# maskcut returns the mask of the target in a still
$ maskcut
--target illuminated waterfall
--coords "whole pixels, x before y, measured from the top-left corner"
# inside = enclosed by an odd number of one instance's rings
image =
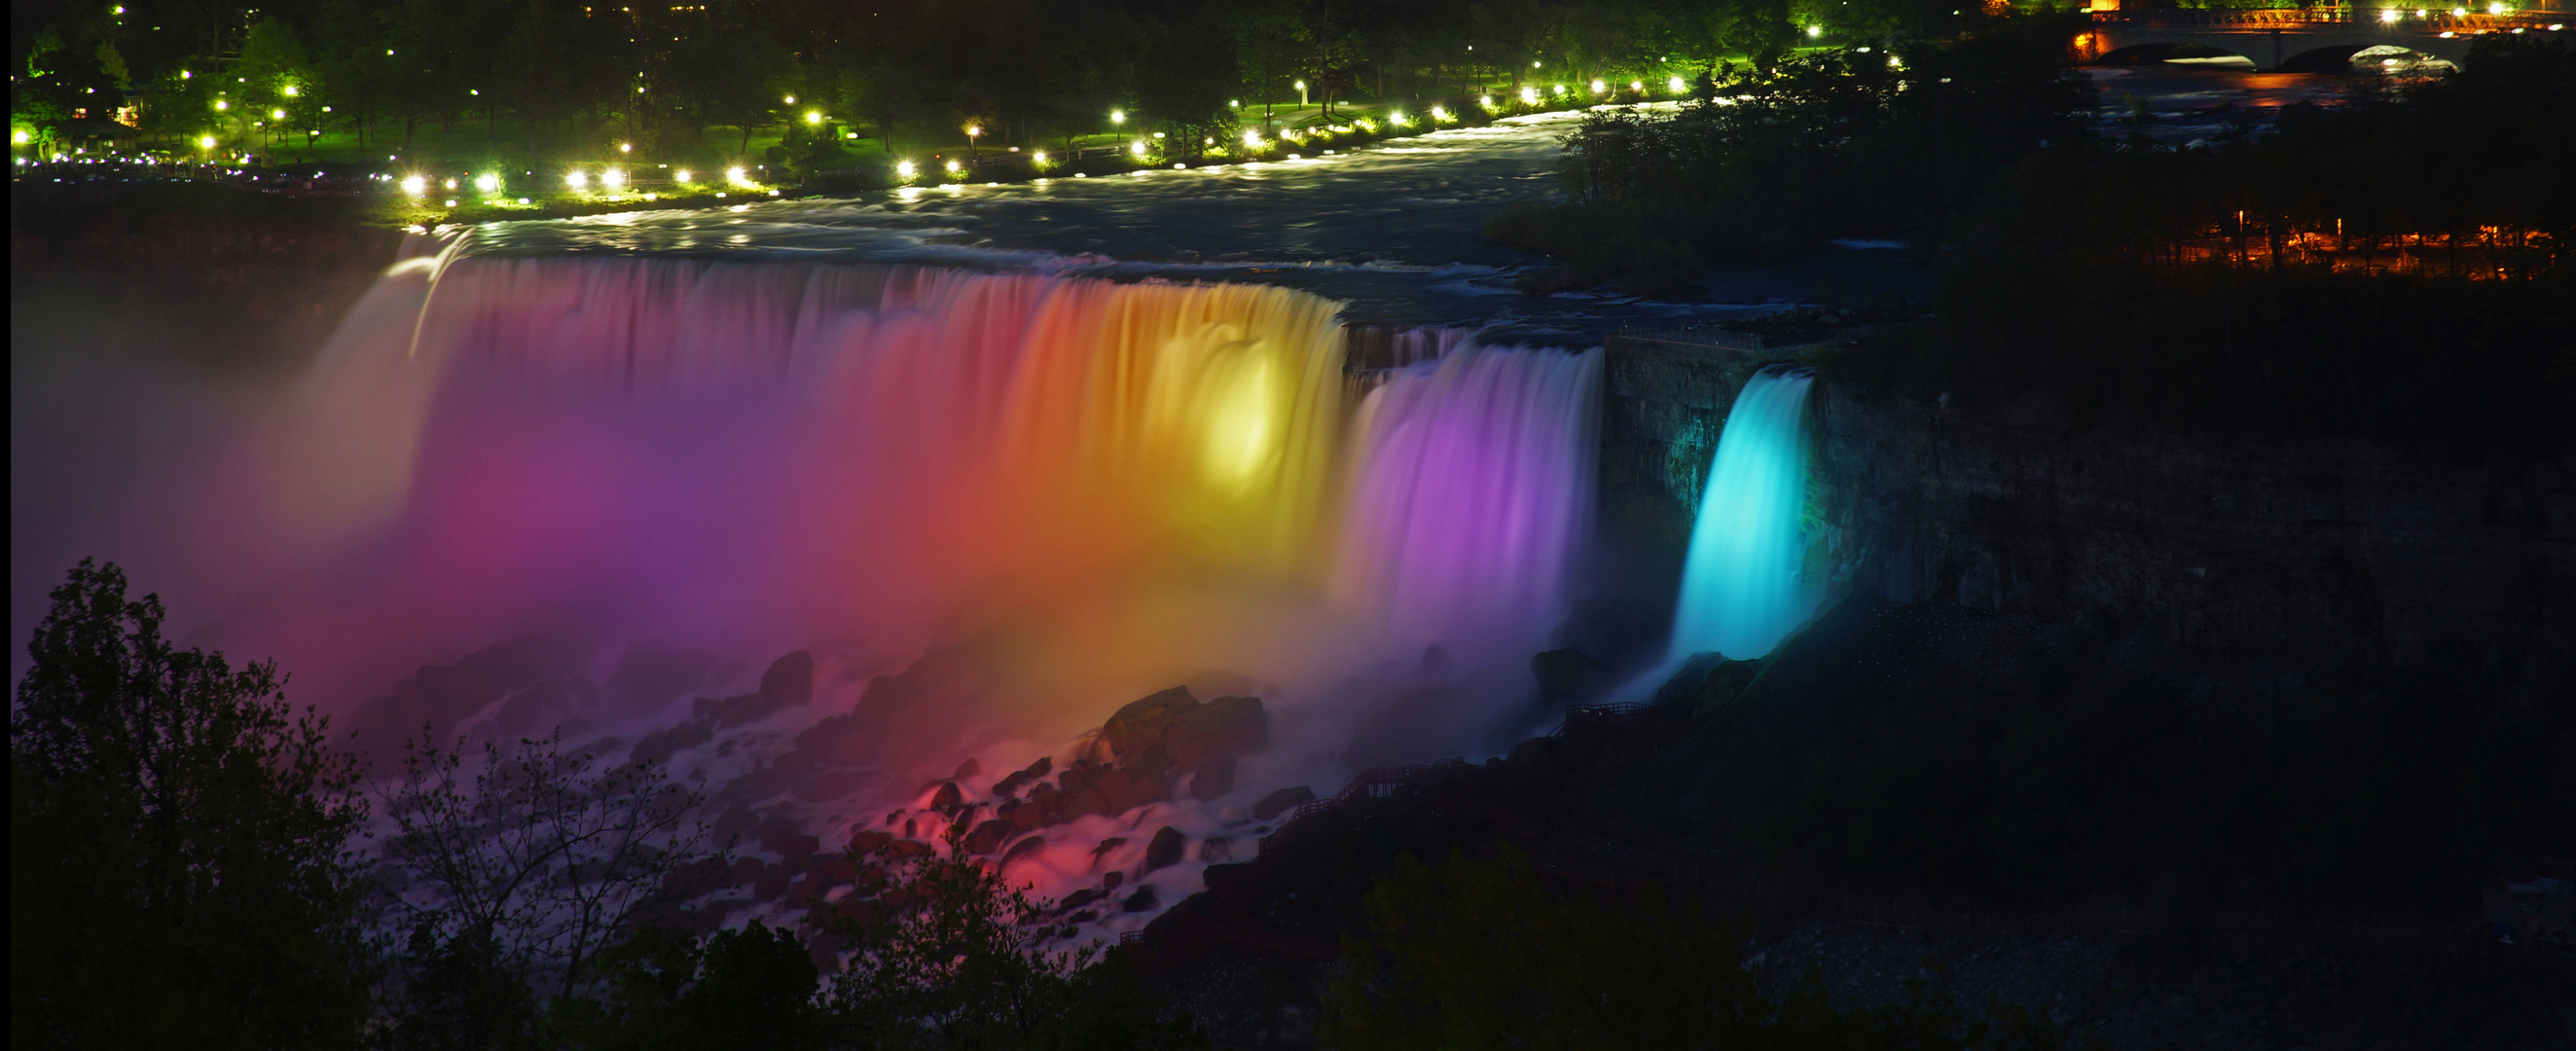
[[[1807,545],[1801,522],[1808,477],[1806,419],[1812,371],[1774,368],[1753,375],[1738,395],[1725,422],[1694,524],[1669,652],[1675,662],[1694,653],[1715,651],[1732,660],[1764,656],[1812,613],[1816,596],[1801,572]]]
[[[1571,561],[1589,534],[1603,359],[1599,349],[1579,354],[1457,345],[1429,361],[1399,370],[1366,397],[1354,428],[1360,452],[1337,587],[1347,604],[1371,611],[1394,636],[1409,643],[1458,645],[1480,639],[1534,648],[1537,637],[1511,637],[1507,624],[1516,617],[1528,628],[1527,610],[1561,611],[1570,597]]]
[[[1017,686],[994,692],[997,708],[946,714],[938,732],[1078,732],[1118,704],[1197,668],[1315,683],[1429,643],[1521,661],[1563,614],[1588,523],[1600,355],[1476,348],[1454,332],[1413,335],[1423,357],[1359,400],[1345,383],[1339,303],[1278,286],[1136,283],[880,266],[599,257],[508,258],[455,251],[401,263],[335,338],[216,499],[182,513],[209,553],[262,552],[260,578],[224,623],[223,644],[275,655],[311,682],[368,692],[424,663],[569,622],[596,639],[663,637],[749,654],[828,644],[852,653],[905,654],[963,631],[1007,632]]]

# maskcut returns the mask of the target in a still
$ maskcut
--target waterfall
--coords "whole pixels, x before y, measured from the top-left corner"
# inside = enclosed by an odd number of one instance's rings
[[[1598,349],[1580,354],[1451,344],[1429,361],[1397,370],[1362,402],[1354,429],[1359,453],[1336,588],[1347,604],[1369,611],[1392,636],[1410,643],[1459,645],[1482,637],[1532,650],[1542,641],[1525,630],[1553,626],[1528,620],[1528,611],[1561,611],[1570,599],[1573,559],[1589,537],[1603,357]]]
[[[947,722],[1045,736],[1196,670],[1222,669],[1273,682],[1338,682],[1392,653],[1510,651],[1510,674],[1563,614],[1588,526],[1601,355],[1477,347],[1454,331],[1406,334],[1410,363],[1362,398],[1345,382],[1340,303],[1278,286],[1136,283],[906,267],[602,257],[509,258],[452,250],[398,263],[237,460],[242,475],[169,518],[247,579],[209,642],[278,658],[327,691],[364,695],[417,665],[568,623],[601,641],[654,637],[751,655],[815,645],[897,662],[973,624],[1004,626],[1017,685],[991,709],[955,712]]]
[[[1773,367],[1751,377],[1734,402],[1722,431],[1693,528],[1669,652],[1672,662],[1710,650],[1735,660],[1764,656],[1812,613],[1817,595],[1801,573],[1807,542],[1801,524],[1808,474],[1806,418],[1812,371]]]

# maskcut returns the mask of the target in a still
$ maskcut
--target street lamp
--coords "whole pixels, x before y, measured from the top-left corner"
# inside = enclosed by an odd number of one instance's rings
[[[969,124],[963,129],[970,139],[970,160],[978,157],[977,149],[978,139],[982,130],[978,124]]]
[[[1309,104],[1308,97],[1308,83],[1302,79],[1295,80],[1294,86],[1300,93],[1300,106],[1303,107]]]
[[[1114,125],[1123,125],[1126,117],[1123,111],[1114,109],[1109,117]]]

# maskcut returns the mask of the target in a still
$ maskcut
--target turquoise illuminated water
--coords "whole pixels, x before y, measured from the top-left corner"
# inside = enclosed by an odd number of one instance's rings
[[[1800,524],[1808,477],[1806,424],[1812,371],[1774,368],[1756,374],[1740,392],[1724,426],[1697,515],[1687,558],[1669,653],[1673,661],[1711,650],[1733,660],[1764,656],[1813,613],[1817,593],[1801,573],[1808,539]]]

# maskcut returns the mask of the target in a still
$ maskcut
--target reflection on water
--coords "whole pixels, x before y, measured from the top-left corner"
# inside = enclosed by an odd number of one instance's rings
[[[1811,263],[1786,267],[1742,266],[1712,269],[1704,301],[1686,304],[1645,301],[1605,291],[1530,298],[1512,289],[1512,276],[1543,261],[1531,254],[1486,243],[1479,232],[1485,217],[1509,202],[1556,195],[1559,140],[1579,115],[1560,112],[1507,119],[1485,128],[1453,129],[1334,156],[1011,184],[917,188],[855,197],[758,203],[737,210],[645,212],[583,219],[489,224],[476,231],[477,254],[659,253],[861,259],[1142,279],[1254,281],[1287,285],[1350,302],[1352,321],[1487,326],[1493,339],[1560,344],[1590,343],[1621,324],[1665,325],[1691,317],[1718,317],[1776,309],[1776,301],[1812,298],[1821,290],[1925,289],[1927,279],[1898,252],[1876,246],[1838,249]]]
[[[2421,71],[2418,64],[2382,67],[2363,62],[2351,73],[2256,73],[2252,61],[2236,56],[2205,59],[2179,59],[2133,65],[2085,67],[2101,91],[2096,130],[2106,135],[2125,137],[2135,128],[2157,142],[2178,146],[2201,145],[2266,127],[2283,107],[2301,104],[2331,105],[2343,102],[2350,92],[2379,88],[2387,76]],[[2140,103],[2150,113],[2143,124],[2132,120]]]

